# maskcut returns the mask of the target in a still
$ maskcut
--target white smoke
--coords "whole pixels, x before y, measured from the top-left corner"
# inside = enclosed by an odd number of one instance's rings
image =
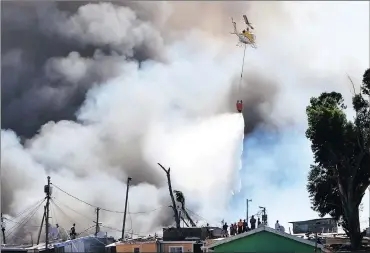
[[[145,234],[159,228],[164,221],[155,221],[164,213],[168,213],[164,220],[172,220],[169,210],[168,189],[164,179],[165,175],[157,164],[159,162],[171,169],[174,188],[184,192],[189,206],[198,206],[197,211],[205,212],[214,210],[208,218],[218,220],[232,195],[238,162],[234,157],[241,143],[240,137],[244,127],[241,115],[237,113],[216,114],[223,105],[227,104],[230,87],[235,71],[232,57],[220,58],[221,62],[213,61],[219,50],[216,43],[206,51],[199,53],[199,48],[194,47],[196,53],[190,48],[186,53],[180,48],[186,48],[187,42],[177,42],[168,48],[167,54],[170,64],[165,64],[153,61],[142,64],[140,70],[135,62],[120,61],[122,75],[90,90],[78,114],[78,123],[68,121],[50,122],[43,126],[34,138],[27,140],[23,148],[12,131],[2,131],[2,169],[5,173],[4,178],[22,178],[17,187],[12,209],[19,211],[30,203],[23,202],[25,194],[32,194],[32,200],[41,199],[43,195],[42,187],[46,182],[46,175],[50,175],[53,184],[89,203],[104,208],[123,211],[124,207],[125,189],[125,181],[128,176],[132,176],[134,184],[131,188],[129,200],[130,212],[143,212],[142,214],[132,215],[132,230],[134,234]],[[54,188],[55,207],[53,207],[52,222],[59,222],[62,227],[71,227],[71,220],[75,220],[79,230],[93,225],[94,209],[70,197]],[[114,214],[101,210],[101,219],[104,227],[121,228],[122,214]],[[142,157],[147,171],[142,168],[131,168],[133,164]],[[83,219],[67,208],[67,206],[85,215],[88,219]],[[200,42],[193,34],[193,46]],[[86,66],[86,60],[82,59],[81,66]],[[70,64],[59,63],[69,69]],[[77,59],[75,55],[70,54],[69,58]],[[78,77],[73,73],[65,76]],[[145,212],[157,208],[153,213]],[[214,75],[215,71],[223,75]],[[149,178],[142,182],[143,178]]]

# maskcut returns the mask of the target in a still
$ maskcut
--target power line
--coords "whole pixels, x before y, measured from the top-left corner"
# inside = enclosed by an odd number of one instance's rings
[[[6,232],[8,232],[8,236],[18,229],[22,224],[23,226],[27,223],[29,218],[31,218],[35,212],[36,212],[39,207],[43,202],[43,201],[39,203],[38,204],[38,205],[32,209],[29,213],[18,222],[15,224],[18,224],[13,226]],[[33,211],[34,213],[32,213]]]
[[[28,211],[32,208],[43,202],[45,200],[43,197],[42,199],[30,205],[23,210],[16,214],[15,214],[13,218],[16,218],[22,215]]]
[[[88,217],[85,215],[66,205],[56,199],[53,199],[54,205],[56,200],[58,203],[59,204],[78,214],[84,218],[90,221],[95,221],[95,220],[89,217]]]
[[[20,228],[20,227],[25,225],[34,215],[37,211],[44,201],[44,200],[38,204],[25,218],[20,221],[19,226],[14,225],[10,231],[9,229],[9,232],[7,236],[5,237],[7,238]]]
[[[7,221],[8,221],[12,223],[19,224],[23,224],[21,222],[15,221],[4,217],[4,220]],[[27,227],[38,227],[38,228],[41,226],[33,225],[27,225]]]
[[[51,209],[53,214],[55,217],[56,224],[58,224],[58,221],[56,213],[54,206],[51,205]]]
[[[79,235],[80,235],[95,227],[97,225],[93,225],[91,226],[79,233]]]
[[[185,210],[191,213],[201,219],[209,224],[212,223],[220,223],[218,222],[211,222],[195,212],[187,208],[185,208]]]
[[[71,197],[81,202],[94,208],[100,208],[100,210],[107,211],[107,212],[123,214],[125,212],[123,211],[112,210],[108,209],[99,207],[89,203],[67,192],[63,190],[59,187],[54,184],[53,185],[53,186],[62,192]],[[152,212],[157,210],[163,207],[161,207],[161,206],[159,207],[151,210],[145,211],[132,212],[129,214],[144,214]]]
[[[114,231],[121,232],[122,232],[122,230],[117,228],[112,227],[103,225],[99,225],[102,227],[104,227]],[[135,233],[131,233],[134,235],[144,237],[144,235],[142,235]]]
[[[164,207],[161,206],[160,207],[146,211],[132,212],[127,212],[132,215],[140,214],[144,214],[153,212],[158,210]]]
[[[79,223],[77,222],[76,222],[68,215],[53,201],[53,198],[51,201],[58,209],[61,213],[73,223]]]

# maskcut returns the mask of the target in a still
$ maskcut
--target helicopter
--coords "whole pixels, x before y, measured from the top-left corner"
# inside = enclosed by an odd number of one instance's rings
[[[232,34],[238,35],[237,36],[239,40],[237,46],[245,45],[249,45],[253,48],[257,48],[255,42],[256,37],[255,36],[250,30],[254,30],[254,28],[250,22],[249,23],[248,19],[246,15],[243,15],[244,20],[247,26],[247,28],[241,32],[238,32],[236,25],[236,22],[234,22],[233,18],[231,18],[234,29],[234,32],[229,33]]]

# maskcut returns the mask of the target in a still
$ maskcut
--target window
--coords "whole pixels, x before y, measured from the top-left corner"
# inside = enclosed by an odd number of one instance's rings
[[[172,253],[182,253],[183,251],[183,246],[169,246],[169,252]]]
[[[134,248],[134,253],[140,253],[140,248],[136,248],[138,247]]]

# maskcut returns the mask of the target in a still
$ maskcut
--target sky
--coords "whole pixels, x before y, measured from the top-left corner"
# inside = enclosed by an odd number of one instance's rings
[[[363,73],[369,65],[369,2],[131,2],[116,6],[110,3],[61,2],[57,3],[3,3],[2,74],[1,186],[2,210],[10,220],[17,221],[16,214],[43,197],[42,187],[48,174],[56,186],[93,205],[113,210],[123,210],[127,176],[133,177],[129,202],[129,232],[142,235],[155,231],[172,223],[166,178],[158,163],[170,168],[174,188],[184,192],[187,206],[199,224],[210,223],[219,226],[222,219],[230,222],[245,216],[245,198],[252,199],[249,214],[256,214],[259,206],[266,206],[271,227],[277,219],[287,229],[289,221],[317,218],[317,214],[311,210],[306,187],[306,179],[312,156],[310,145],[304,134],[307,125],[305,111],[311,97],[326,91],[339,91],[350,103],[351,87],[347,78],[348,72],[358,88]],[[59,223],[67,229],[76,221],[79,230],[91,226],[95,215],[93,208],[73,199],[54,187],[52,209],[52,223]],[[247,48],[242,82],[240,76],[243,53],[231,31],[230,15],[242,26],[242,14],[246,13],[255,27],[258,49]],[[101,219],[105,227],[121,228],[122,214],[102,210]],[[368,220],[369,204],[366,193],[360,219],[363,228]],[[235,113],[235,102],[242,98],[245,106],[243,114]],[[35,218],[30,223],[35,226],[41,219]],[[35,217],[42,217],[40,208]],[[15,234],[22,238],[22,230]],[[108,231],[118,236],[117,231]]]
[[[280,97],[280,101],[288,100],[288,103],[280,102],[282,106],[292,105],[289,107],[281,108],[286,114],[295,115],[296,123],[293,127],[288,127],[282,132],[275,135],[260,131],[244,140],[243,168],[240,173],[244,181],[242,190],[232,198],[232,206],[238,210],[241,215],[233,214],[234,219],[245,216],[245,198],[252,199],[249,213],[257,213],[259,210],[258,206],[265,206],[268,211],[270,225],[277,221],[287,229],[289,221],[296,221],[314,218],[318,218],[318,214],[311,210],[307,192],[305,187],[309,166],[313,161],[309,142],[304,135],[307,122],[304,113],[304,107],[308,104],[308,100],[311,95],[317,95],[319,90],[334,90],[342,92],[347,98],[351,95],[349,86],[339,86],[333,83],[311,82],[312,94],[304,94],[298,84],[303,76],[299,76],[300,72],[295,70],[296,66],[292,66],[291,57],[278,68],[288,91]],[[290,41],[289,51],[301,54],[299,50],[311,52],[312,56],[306,55],[305,67],[309,66],[307,71],[315,71],[315,76],[325,75],[326,70],[337,74],[338,78],[344,79],[346,72],[356,79],[357,85],[361,80],[361,71],[369,65],[369,2],[290,2],[294,9],[293,14],[296,21],[296,30],[290,30],[291,37],[284,33],[284,43]],[[367,191],[364,196],[360,216],[361,227],[366,228],[369,224],[369,192]],[[247,66],[249,61],[257,60],[259,59],[247,59]]]

